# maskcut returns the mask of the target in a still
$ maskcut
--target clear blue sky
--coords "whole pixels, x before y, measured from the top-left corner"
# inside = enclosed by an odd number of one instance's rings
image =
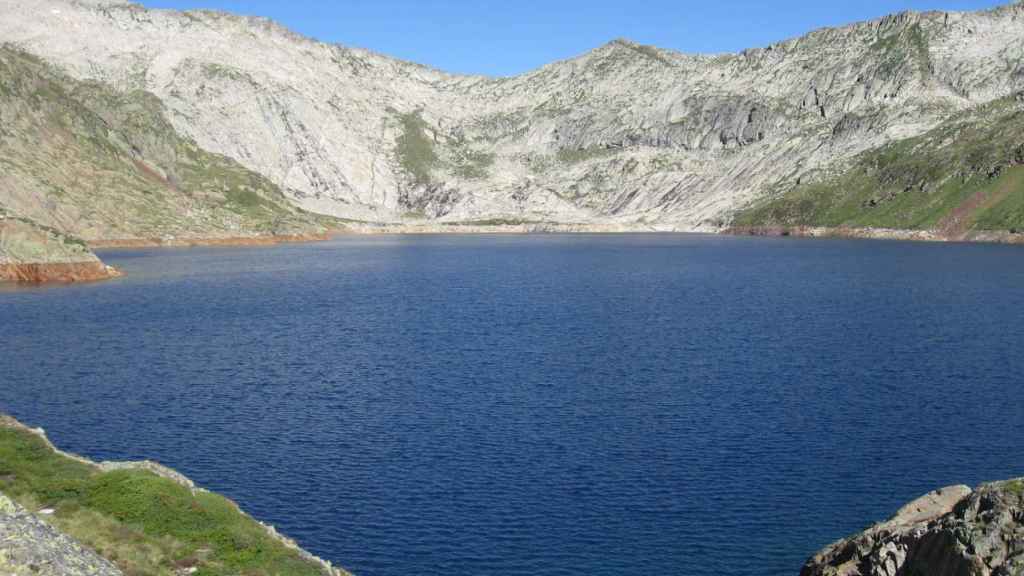
[[[357,46],[453,72],[508,75],[530,70],[552,61],[575,56],[617,37],[687,52],[724,52],[762,46],[822,27],[867,19],[907,9],[968,10],[995,6],[1010,1],[984,0],[539,0],[141,0],[146,6],[170,8],[208,8],[269,17],[307,36],[351,46]]]

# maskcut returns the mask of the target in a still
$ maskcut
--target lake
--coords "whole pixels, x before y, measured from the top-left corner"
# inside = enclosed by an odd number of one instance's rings
[[[47,430],[58,447],[98,459],[155,459],[232,498],[315,553],[361,575],[796,575],[805,559],[824,545],[887,517],[905,502],[937,487],[1024,476],[1024,249],[1010,246],[672,235],[542,235],[534,236],[346,236],[326,243],[255,248],[211,248],[104,251],[100,255],[128,275],[104,284],[0,291],[0,410]]]

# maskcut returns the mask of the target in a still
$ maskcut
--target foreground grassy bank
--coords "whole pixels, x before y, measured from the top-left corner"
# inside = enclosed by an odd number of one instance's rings
[[[128,576],[173,576],[184,573],[206,576],[227,575],[267,576],[344,575],[348,573],[327,565],[240,510],[231,500],[195,487],[184,477],[152,463],[126,464],[97,464],[55,449],[39,431],[29,429],[8,416],[0,415],[0,491],[31,511],[45,510],[44,520],[118,566]]]

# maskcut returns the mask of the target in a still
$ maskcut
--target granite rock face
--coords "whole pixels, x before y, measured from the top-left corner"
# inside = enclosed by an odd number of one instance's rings
[[[55,529],[0,493],[0,574],[7,576],[122,576],[122,572],[109,562]]]
[[[810,559],[801,572],[801,576],[1018,576],[1024,573],[1024,479],[983,485],[973,492],[965,486],[950,487],[930,494],[903,508],[889,521],[875,526],[856,536],[837,542]]]
[[[617,40],[584,55],[511,78],[458,76],[361,50],[314,42],[266,20],[206,11],[183,12],[156,10],[117,0],[0,0],[0,38],[55,64],[76,78],[101,81],[125,91],[143,90],[159,97],[174,128],[207,150],[227,156],[270,180],[302,208],[341,217],[380,222],[471,222],[490,221],[640,224],[682,230],[717,229],[727,225],[735,212],[755,200],[784,191],[809,176],[837,169],[857,154],[928,131],[954,115],[1024,90],[1024,5],[1019,3],[981,12],[906,13],[808,35],[736,54],[694,56]]]

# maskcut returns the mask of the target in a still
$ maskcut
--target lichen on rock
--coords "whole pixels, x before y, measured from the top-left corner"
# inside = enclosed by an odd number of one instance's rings
[[[801,572],[801,576],[1019,576],[1024,573],[1024,479],[986,484],[973,491],[965,486],[950,487],[929,494],[904,507],[889,521],[876,525],[857,535],[832,544],[809,560]]]

